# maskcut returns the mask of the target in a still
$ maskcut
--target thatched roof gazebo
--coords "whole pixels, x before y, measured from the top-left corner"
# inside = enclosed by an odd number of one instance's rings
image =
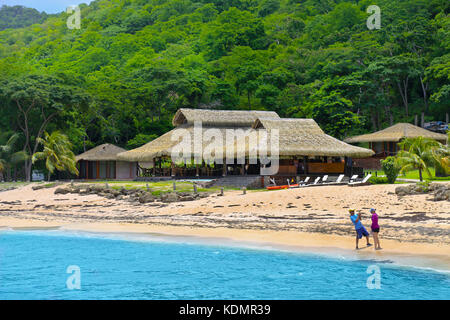
[[[134,179],[136,176],[136,163],[120,161],[117,156],[118,154],[126,151],[127,150],[111,144],[102,144],[81,154],[76,156],[76,161],[78,162],[79,172],[79,179]]]
[[[344,141],[348,143],[369,143],[369,148],[373,150],[376,154],[371,158],[356,161],[356,165],[365,169],[381,169],[380,160],[386,158],[384,157],[395,155],[399,150],[398,143],[405,138],[415,138],[420,136],[433,139],[445,144],[447,140],[447,136],[446,135],[430,131],[420,127],[407,123],[397,123],[397,124],[376,132],[347,138]]]
[[[397,124],[376,132],[347,138],[348,139],[343,140],[348,143],[379,142],[398,142],[405,138],[415,138],[420,136],[433,139],[445,144],[447,140],[447,135],[433,132],[417,126],[413,125],[409,123],[397,123]]]

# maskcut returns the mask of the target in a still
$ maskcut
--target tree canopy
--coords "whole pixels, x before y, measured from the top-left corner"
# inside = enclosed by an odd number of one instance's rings
[[[68,29],[66,23],[69,14],[63,13],[33,19],[28,13],[23,23],[7,22],[10,29],[0,30],[0,130],[6,132],[23,132],[24,119],[17,102],[35,108],[29,114],[30,138],[34,141],[43,130],[64,132],[73,142],[75,154],[97,144],[109,142],[124,147],[135,147],[171,129],[170,119],[178,107],[274,110],[284,117],[313,117],[327,133],[338,138],[380,129],[395,122],[413,122],[415,115],[425,113],[425,120],[443,120],[450,107],[450,67],[449,2],[444,0],[426,0],[376,1],[381,10],[381,29],[370,30],[366,27],[368,1],[311,0],[97,0],[81,7],[81,29]],[[51,115],[49,126],[40,130],[43,122]],[[9,8],[1,8],[0,13],[4,15]],[[36,151],[23,149],[31,154]]]

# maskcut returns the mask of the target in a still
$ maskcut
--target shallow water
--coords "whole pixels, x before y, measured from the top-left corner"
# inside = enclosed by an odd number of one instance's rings
[[[450,274],[397,266],[389,262],[359,261],[327,257],[310,254],[282,252],[231,247],[185,243],[179,239],[175,242],[167,242],[156,237],[138,238],[108,235],[54,231],[0,231],[0,299],[450,299]],[[68,290],[66,281],[72,274],[66,272],[69,266],[80,267],[81,276],[80,280],[81,290]],[[368,289],[367,280],[370,275],[366,271],[372,265],[379,266],[381,289]]]

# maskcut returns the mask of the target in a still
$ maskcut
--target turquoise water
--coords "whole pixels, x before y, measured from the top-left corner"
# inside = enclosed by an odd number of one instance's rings
[[[305,254],[175,242],[164,242],[156,239],[148,240],[90,234],[73,234],[60,231],[0,231],[0,299],[450,299],[450,274],[396,266],[388,263],[377,263],[381,271],[381,289],[368,290],[366,283],[368,275],[366,271],[373,261],[356,261]],[[68,290],[66,282],[71,275],[66,272],[69,265],[79,266],[81,274],[81,290]]]

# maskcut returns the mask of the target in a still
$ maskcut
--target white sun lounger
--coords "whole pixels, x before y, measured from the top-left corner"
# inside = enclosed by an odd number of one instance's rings
[[[340,175],[339,175],[336,181],[332,182],[325,183],[326,185],[330,185],[345,184],[342,181],[345,176],[346,175],[342,174]]]
[[[368,180],[371,178],[372,174],[367,174],[369,175],[366,175],[362,181],[358,182],[354,182],[347,184],[350,186],[360,186],[369,184]]]
[[[311,177],[307,176],[304,181],[300,181],[299,184],[300,187],[307,185],[310,179],[310,178]]]
[[[317,185],[321,178],[319,177],[317,177],[314,182],[313,185]]]
[[[325,183],[327,181],[328,177],[328,175],[325,175],[322,179],[322,183]]]
[[[354,175],[350,178],[349,183],[351,183],[355,182],[355,181],[358,177],[358,175]]]

